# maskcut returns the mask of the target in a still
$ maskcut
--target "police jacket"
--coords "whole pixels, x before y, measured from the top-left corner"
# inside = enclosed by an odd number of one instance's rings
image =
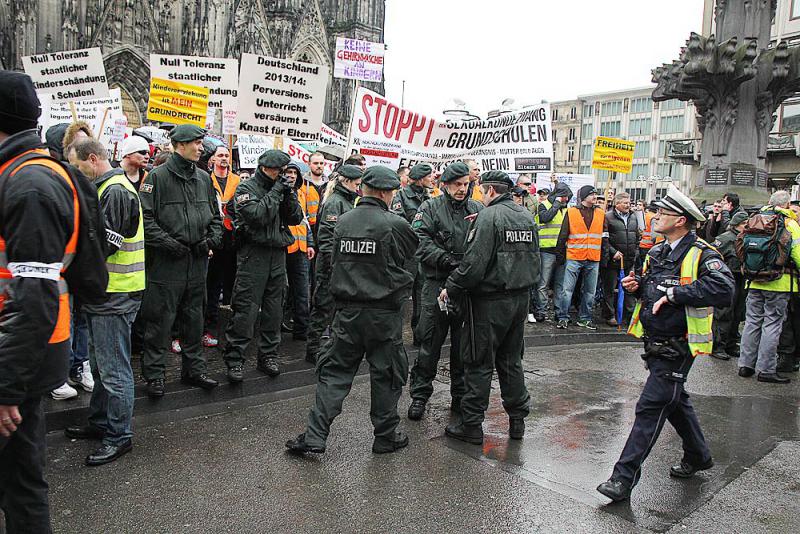
[[[423,202],[414,218],[412,226],[419,240],[417,254],[423,274],[428,278],[436,280],[444,280],[460,263],[466,249],[466,240],[471,222],[465,219],[469,215],[477,213],[483,208],[482,204],[468,197],[460,201],[453,199],[445,188],[441,195]]]
[[[59,309],[59,291],[57,281],[45,278],[12,276],[6,289],[6,297],[0,316],[0,405],[17,405],[27,398],[41,395],[58,387],[66,381],[69,364],[69,342],[49,345],[48,341],[56,326]],[[63,178],[43,166],[32,165],[21,168],[8,182],[0,184],[2,190],[0,210],[0,234],[6,242],[6,255],[9,263],[25,263],[56,264],[62,262],[67,243],[74,230],[73,196],[70,187]],[[27,130],[9,137],[0,146],[0,166],[23,152],[43,147],[41,141],[35,130]]]
[[[250,179],[240,183],[235,194],[235,212],[234,217],[238,238],[245,244],[255,244],[266,247],[283,248],[292,244],[295,240],[288,226],[301,224],[304,218],[295,189],[283,183],[281,176],[275,181],[258,169]]]
[[[411,224],[418,210],[422,203],[431,197],[425,187],[411,183],[398,191],[392,203],[391,211],[402,216]]]
[[[620,216],[616,209],[612,209],[606,212],[606,222],[608,234],[608,245],[604,251],[604,264],[616,269],[620,269],[620,262],[612,259],[619,250],[623,255],[624,266],[632,268],[635,264],[636,258],[639,252],[639,243],[641,236],[635,214],[629,210],[627,222]]]
[[[209,248],[218,248],[221,244],[222,226],[215,191],[207,173],[198,169],[193,162],[187,160],[174,152],[164,165],[154,168],[145,178],[139,190],[139,195],[143,213],[147,255],[147,278],[155,280],[185,281],[187,277],[205,276],[208,253],[193,252],[192,247],[196,247],[205,241]]]
[[[318,251],[320,255],[325,255],[324,260],[329,262],[333,249],[333,238],[334,230],[341,215],[348,212],[354,208],[355,203],[358,193],[349,190],[340,184],[336,184],[332,193],[324,202],[318,216],[318,232],[317,239]]]
[[[653,341],[665,341],[671,338],[685,337],[688,331],[685,306],[702,307],[716,306],[723,307],[730,307],[734,292],[734,282],[730,271],[719,253],[707,245],[697,241],[697,236],[691,231],[679,241],[674,249],[665,241],[654,246],[649,253],[649,266],[643,278],[639,279],[639,288],[636,294],[641,300],[640,320],[646,336]],[[695,242],[702,250],[698,272],[697,281],[686,285],[680,285],[681,262]],[[661,307],[658,314],[654,315],[652,311],[653,304],[664,296],[668,296],[669,302]]]
[[[416,235],[407,221],[388,211],[386,203],[372,197],[364,197],[355,208],[340,217],[334,231],[333,263],[330,284],[330,291],[337,308],[350,307],[400,310],[410,293],[414,275],[403,267],[409,257],[413,255],[418,243]]]
[[[719,235],[715,241],[712,244],[718,251],[722,255],[725,262],[733,274],[741,274],[741,262],[737,255],[735,246],[737,237],[737,233],[731,229]]]
[[[455,297],[466,290],[476,297],[500,296],[504,294],[522,293],[538,283],[540,272],[539,241],[533,216],[523,207],[514,203],[509,192],[496,198],[483,210],[477,216],[467,238],[467,247],[463,260],[457,269],[450,274],[445,285],[449,294]]]

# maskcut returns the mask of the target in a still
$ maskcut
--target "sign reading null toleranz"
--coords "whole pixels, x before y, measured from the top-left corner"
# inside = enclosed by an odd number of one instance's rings
[[[271,135],[316,140],[319,134],[324,110],[329,69],[324,66],[250,54],[242,54],[241,71],[238,104],[238,133],[245,134]]]
[[[109,89],[100,48],[85,49],[28,56],[22,58],[24,70],[31,78],[37,92],[53,94],[53,102],[70,101],[77,101],[91,99],[105,98],[109,96]]]
[[[378,82],[382,81],[385,47],[384,43],[375,43],[342,37],[337,37],[336,43],[334,77],[371,82]]]
[[[170,55],[150,54],[150,60],[151,78],[156,78],[185,83],[208,88],[209,92],[208,108],[219,108],[232,111],[236,109],[239,81],[239,71],[238,60],[231,58],[216,58]]]

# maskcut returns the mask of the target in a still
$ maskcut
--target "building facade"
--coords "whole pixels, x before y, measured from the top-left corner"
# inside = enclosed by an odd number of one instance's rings
[[[242,53],[253,53],[328,66],[330,74],[324,122],[340,132],[346,131],[349,121],[355,84],[352,80],[332,78],[336,38],[341,36],[383,43],[385,0],[9,0],[0,2],[0,60],[4,69],[22,69],[21,57],[33,54],[92,47],[101,47],[110,87],[119,87],[123,96],[124,110],[132,126],[141,125],[145,119],[150,77],[149,53],[240,58]],[[364,83],[370,89],[384,93],[383,83]]]
[[[551,103],[551,113],[553,137],[554,172],[561,173],[577,173],[579,165],[579,156],[582,103],[578,99]]]

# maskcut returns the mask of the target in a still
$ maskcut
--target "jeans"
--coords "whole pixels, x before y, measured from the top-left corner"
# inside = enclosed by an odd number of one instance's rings
[[[581,274],[585,275],[581,287],[581,296],[578,319],[582,321],[591,321],[593,317],[593,308],[599,270],[599,262],[587,260],[567,260],[565,265],[563,285],[560,297],[556,301],[556,320],[569,320],[569,310],[575,288]]]
[[[294,326],[293,335],[307,335],[310,316],[309,293],[309,261],[305,252],[299,251],[286,255],[286,266],[289,288],[287,295],[288,304],[290,304]]]
[[[547,292],[550,287],[552,281],[553,297],[554,304],[557,301],[563,289],[564,271],[563,266],[558,265],[557,258],[555,254],[547,252],[540,252],[541,264],[541,272],[540,281],[538,287],[538,298],[536,302],[536,313],[539,315],[545,315],[547,311],[549,298]]]
[[[70,376],[76,376],[83,365],[89,358],[89,336],[86,315],[78,310],[73,308],[71,331],[72,335],[71,341],[70,362]]]
[[[751,288],[748,293],[746,304],[746,315],[745,324],[741,339],[740,354],[738,366],[742,367],[755,368],[759,373],[770,374],[776,372],[777,364],[777,350],[789,300],[790,293],[767,291]]]
[[[102,442],[107,445],[118,446],[132,437],[131,424],[134,405],[134,378],[131,365],[131,329],[138,310],[126,314],[108,315],[87,314],[90,336],[90,363],[95,384],[90,403],[89,424],[106,432]]]

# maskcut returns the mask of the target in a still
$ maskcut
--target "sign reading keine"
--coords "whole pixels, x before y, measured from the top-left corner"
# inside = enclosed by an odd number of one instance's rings
[[[597,137],[595,140],[591,167],[594,169],[611,171],[626,174],[632,172],[632,163],[636,142],[621,139],[605,137]]]
[[[221,108],[227,110],[235,110],[237,101],[239,81],[239,74],[238,60],[231,58],[216,58],[185,56],[150,54],[150,61],[151,77],[209,88],[209,108]]]
[[[240,84],[238,103],[238,133],[245,134],[272,135],[314,140],[318,139],[324,110],[329,69],[325,66],[249,54],[243,54],[242,58]]]
[[[271,136],[245,135],[238,135],[237,142],[240,168],[255,169],[259,158],[265,151],[276,147],[276,139]],[[311,152],[290,138],[282,137],[279,141],[277,147],[287,152],[292,159],[308,165],[310,161]],[[327,175],[333,170],[335,163],[326,159],[324,163],[325,167],[324,173]]]
[[[205,128],[208,106],[209,92],[208,88],[155,78],[151,79],[149,100],[147,108],[147,118],[151,120],[181,124],[190,124]]]
[[[59,52],[28,56],[22,58],[24,70],[31,78],[37,92],[53,94],[53,102],[68,101],[75,101],[108,97],[109,89],[100,48],[87,49]]]
[[[342,37],[337,37],[336,44],[334,72],[334,77],[359,80],[370,82],[378,82],[382,81],[385,47],[384,43],[375,43]]]
[[[467,158],[476,160],[483,170],[501,170],[509,172],[527,172],[548,171],[552,169],[553,151],[549,104],[536,105],[515,113],[506,114],[492,119],[455,123],[441,123],[415,112],[401,108],[380,95],[364,88],[359,88],[352,120],[350,147],[364,155],[368,163],[383,165],[393,168],[427,162],[439,168],[450,162]]]

